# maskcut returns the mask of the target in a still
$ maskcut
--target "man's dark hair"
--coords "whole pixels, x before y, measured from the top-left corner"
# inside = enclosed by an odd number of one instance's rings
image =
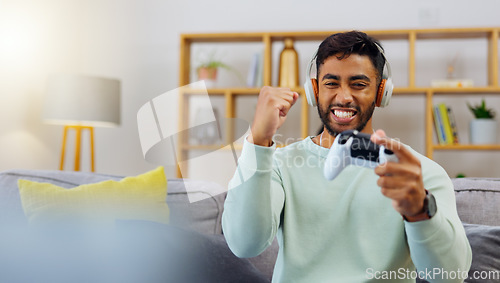
[[[385,63],[385,59],[376,45],[376,44],[381,48],[380,42],[364,33],[359,31],[348,31],[350,32],[338,33],[329,36],[319,46],[316,59],[317,74],[319,75],[320,68],[324,61],[331,56],[336,55],[339,60],[349,57],[351,54],[366,55],[369,57],[373,65],[377,71],[377,80],[380,81],[382,77],[383,69]]]

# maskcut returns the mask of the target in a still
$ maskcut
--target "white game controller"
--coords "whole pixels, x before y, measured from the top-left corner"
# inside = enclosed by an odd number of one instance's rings
[[[371,142],[370,135],[354,130],[348,130],[341,133],[336,137],[325,162],[324,171],[325,179],[332,180],[340,174],[343,169],[349,165],[355,165],[370,168],[374,168],[381,164],[389,161],[394,162],[398,162],[398,159],[394,153],[384,147]]]

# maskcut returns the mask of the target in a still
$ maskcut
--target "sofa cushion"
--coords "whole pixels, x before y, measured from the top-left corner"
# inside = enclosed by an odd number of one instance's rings
[[[472,250],[472,262],[466,279],[461,276],[468,283],[488,283],[499,282],[500,276],[500,248],[500,227],[463,223],[464,228]],[[429,283],[429,281],[419,278],[415,281],[418,283]]]
[[[264,251],[256,257],[248,258],[248,259],[270,282],[272,279],[272,277],[279,250],[279,246],[276,236],[271,245]]]
[[[222,215],[225,193],[219,193],[224,190],[218,184],[211,182],[198,181],[186,179],[168,179],[168,189],[167,202],[170,209],[170,224],[179,227],[187,227],[202,233],[215,234],[221,234],[222,232],[220,221]],[[19,179],[24,179],[39,182],[48,182],[55,185],[66,188],[70,188],[85,184],[95,183],[107,180],[120,180],[124,177],[96,173],[50,170],[30,170],[14,169],[0,172],[0,225],[5,223],[12,224],[26,223],[27,219],[24,214],[21,202],[17,183]],[[196,199],[196,202],[190,202],[190,199]]]
[[[187,282],[185,283],[205,282],[209,283],[232,282],[252,283],[269,282],[247,259],[234,256],[228,247],[222,235],[211,235],[199,233],[192,230],[154,222],[135,220],[118,220],[112,229],[96,229],[76,227],[61,227],[57,226],[52,229],[36,229],[32,227],[17,230],[11,229],[0,232],[0,282],[43,282],[60,283],[64,282],[81,283],[106,283],[110,282],[131,283]]]
[[[452,180],[455,188],[457,209],[460,219],[464,222],[474,224],[478,224],[496,226],[500,226],[500,206],[498,205],[500,202],[500,178],[458,178]]]
[[[207,238],[202,241],[204,249],[207,253],[207,259],[210,264],[206,264],[208,272],[211,274],[212,282],[242,282],[254,283],[261,282],[272,282],[268,275],[258,268],[256,268],[254,263],[249,259],[236,257],[229,248],[223,235],[206,235]],[[274,264],[271,265],[273,268]]]
[[[18,183],[23,208],[30,224],[38,224],[65,221],[73,223],[79,221],[106,224],[113,224],[116,219],[131,219],[155,221],[162,223],[168,223],[168,207],[165,201],[167,194],[167,182],[163,167],[135,176],[123,178],[121,181],[109,180],[91,184],[85,184],[69,189],[63,188],[50,183],[43,183],[20,179]]]
[[[124,250],[130,253],[130,269],[140,266],[139,272],[133,273],[140,276],[129,282],[142,282],[145,277],[154,274],[158,275],[156,282],[234,282],[249,283],[268,282],[270,281],[245,258],[238,258],[230,250],[222,234],[212,235],[198,233],[189,229],[184,229],[162,224],[145,221],[119,221],[117,227],[120,235],[127,235],[118,239],[124,240],[125,247],[131,247]],[[158,266],[158,269],[149,269],[149,266]],[[142,275],[142,271],[148,271],[146,275]],[[143,268],[145,261],[148,269]],[[171,278],[174,273],[176,278]],[[157,263],[165,263],[160,265]]]
[[[472,249],[472,264],[469,273],[469,280],[466,282],[497,282],[500,278],[500,227],[483,225],[469,224],[464,223],[464,227],[470,244]]]

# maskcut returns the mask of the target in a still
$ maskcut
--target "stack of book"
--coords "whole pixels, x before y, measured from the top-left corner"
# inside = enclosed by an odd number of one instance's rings
[[[454,116],[450,107],[443,103],[439,103],[433,107],[433,115],[435,124],[436,132],[438,139],[439,144],[442,145],[459,144],[457,128]]]

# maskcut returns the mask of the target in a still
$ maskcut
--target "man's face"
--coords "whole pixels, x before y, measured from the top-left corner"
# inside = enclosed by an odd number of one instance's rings
[[[320,68],[318,76],[318,88],[319,92],[318,103],[318,110],[321,120],[328,130],[329,134],[335,136],[343,131],[352,129],[371,134],[372,130],[371,119],[375,106],[375,98],[378,87],[377,74],[376,70],[368,56],[363,56],[356,54],[352,54],[348,57],[340,60],[335,56],[328,57]]]

